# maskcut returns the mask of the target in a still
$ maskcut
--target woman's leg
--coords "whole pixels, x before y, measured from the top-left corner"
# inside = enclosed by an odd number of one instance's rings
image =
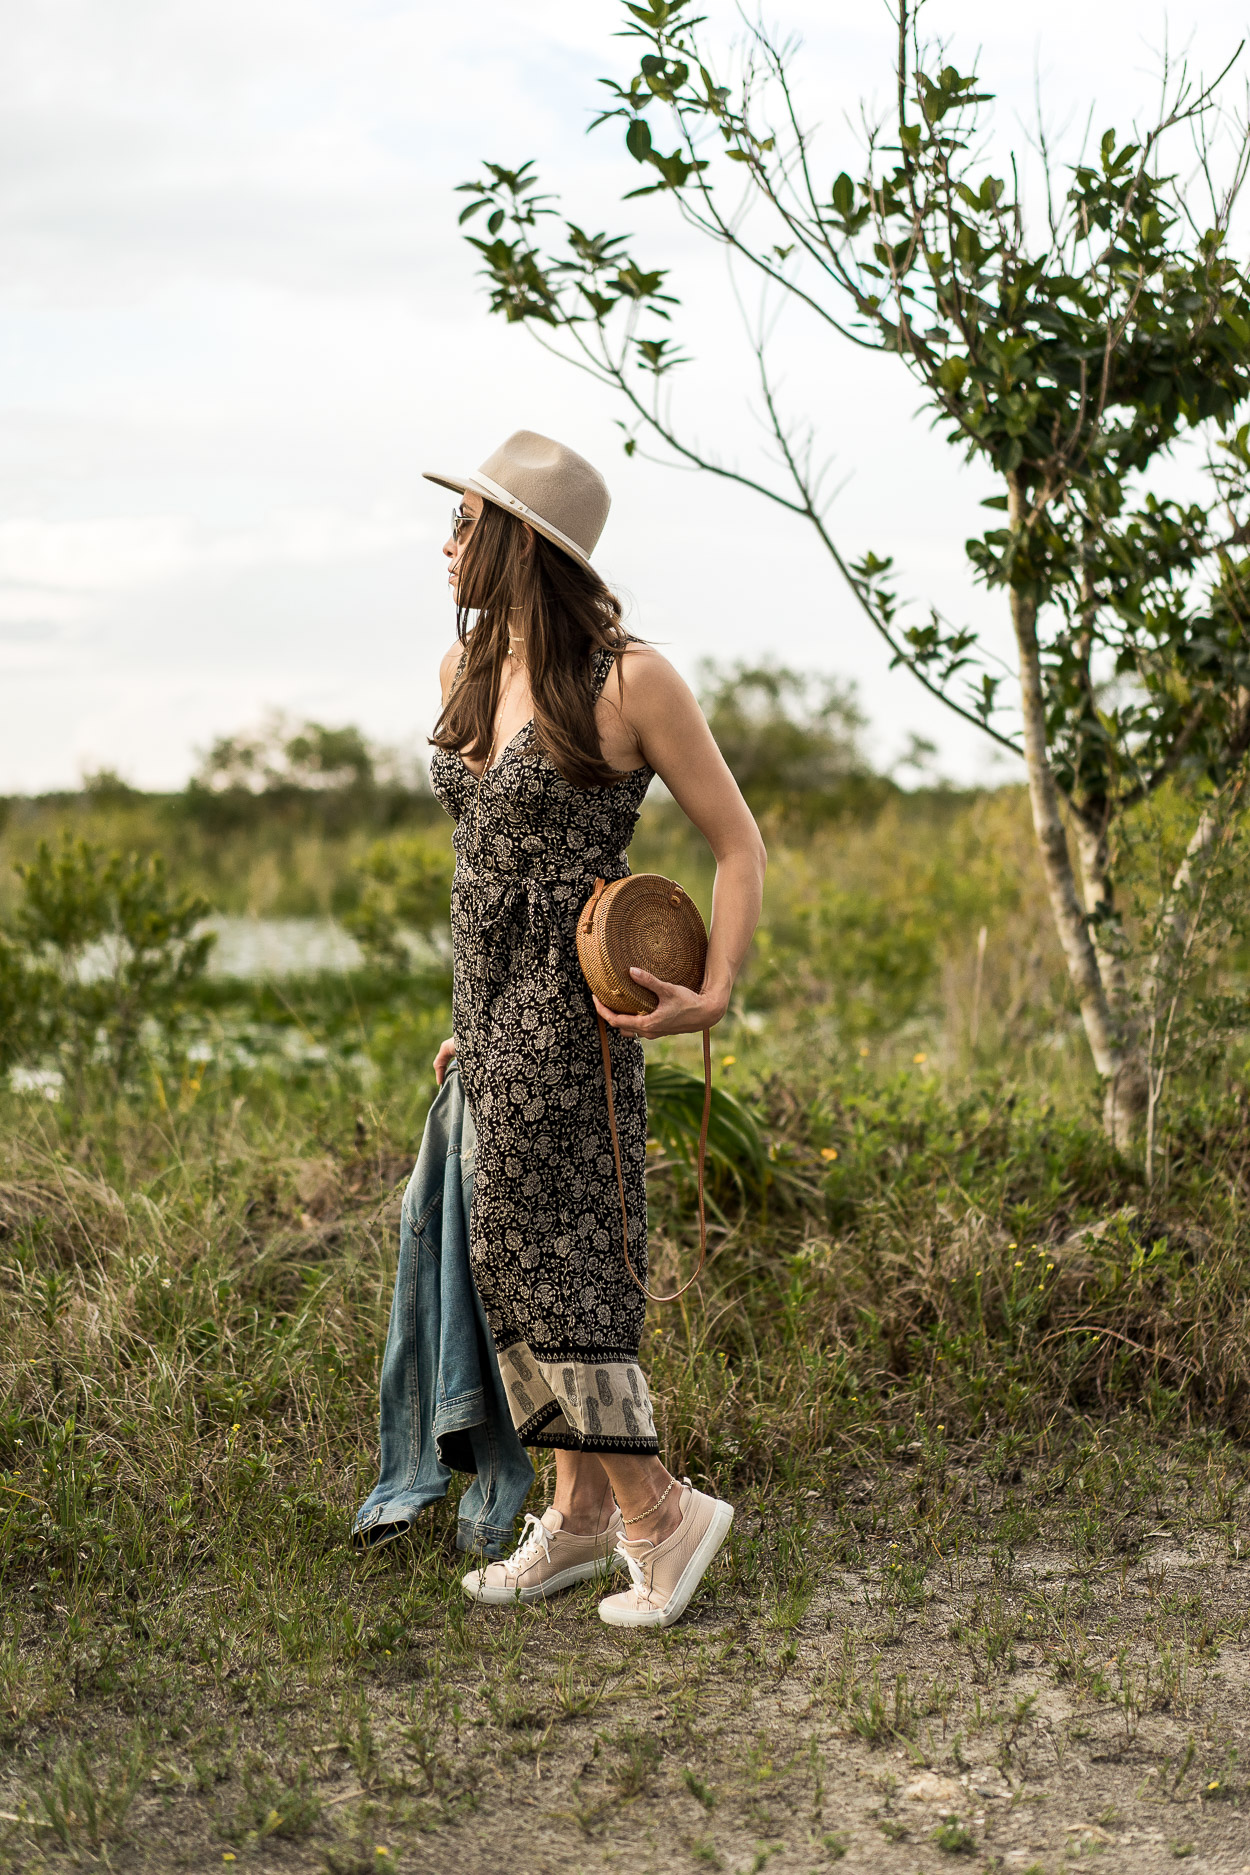
[[[556,1450],[556,1484],[552,1504],[561,1513],[564,1529],[572,1534],[586,1536],[597,1535],[605,1529],[611,1517],[613,1492],[608,1475],[596,1454]]]
[[[631,1542],[644,1541],[660,1544],[677,1528],[680,1521],[680,1490],[658,1457],[603,1453],[598,1456],[626,1525],[626,1536]]]
[[[472,1600],[498,1605],[535,1600],[593,1578],[602,1582],[605,1571],[614,1565],[614,1550],[620,1533],[607,1474],[595,1454],[556,1451],[556,1486],[552,1503],[539,1519],[528,1516],[522,1539],[512,1556],[467,1573],[461,1584]]]
[[[581,1453],[556,1450],[556,1485],[552,1505],[562,1513],[563,1527],[574,1535],[594,1535],[604,1530],[610,1517],[613,1497],[628,1523],[627,1534],[631,1540],[663,1541],[679,1523],[678,1491],[668,1489],[673,1479],[658,1458],[628,1455]],[[665,1492],[664,1502],[647,1514]]]

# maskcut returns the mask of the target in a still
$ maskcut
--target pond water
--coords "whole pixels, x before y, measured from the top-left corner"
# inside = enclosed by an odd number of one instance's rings
[[[208,970],[210,977],[232,979],[276,978],[353,970],[364,962],[360,945],[340,924],[328,917],[270,919],[239,916],[215,915],[205,920],[201,930],[214,932],[218,938],[210,954]]]
[[[338,922],[327,917],[273,919],[215,914],[198,925],[196,935],[212,931],[218,939],[209,955],[208,976],[220,979],[268,979],[353,970],[364,962],[362,948]],[[76,973],[80,981],[89,982],[111,975],[118,965],[118,940],[104,940],[86,947],[79,960]]]
[[[220,980],[269,980],[352,970],[361,967],[365,955],[357,942],[336,920],[326,917],[277,919],[216,915],[205,920],[198,930],[215,932],[217,940],[210,954],[208,974]],[[233,1067],[306,1068],[332,1062],[367,1082],[375,1071],[354,1037],[344,1045],[328,1045],[314,1040],[299,1023],[289,1026],[236,1020],[228,1014],[211,1019],[210,1032],[184,1034],[180,1047],[190,1068],[216,1060]],[[64,1083],[59,1068],[47,1063],[14,1067],[7,1078],[12,1091],[58,1100]],[[90,947],[78,962],[79,979],[89,981],[109,975],[117,966],[116,946],[103,943]],[[409,934],[405,941],[416,962],[437,966],[446,963],[449,946],[439,939]]]

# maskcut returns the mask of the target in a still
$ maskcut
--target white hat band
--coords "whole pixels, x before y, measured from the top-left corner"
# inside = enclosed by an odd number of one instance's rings
[[[498,505],[503,506],[520,518],[536,524],[583,563],[587,561],[585,550],[546,518],[538,514],[503,487],[478,470],[472,473],[468,480],[468,485],[483,493]]]

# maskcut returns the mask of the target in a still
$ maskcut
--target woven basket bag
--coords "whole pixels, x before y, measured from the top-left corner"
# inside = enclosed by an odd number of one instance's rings
[[[656,1007],[657,997],[630,977],[631,967],[642,968],[659,979],[697,991],[703,983],[708,939],[699,908],[676,882],[655,874],[635,874],[613,882],[596,879],[594,891],[578,918],[576,936],[579,962],[592,993],[604,1005],[618,1014],[646,1014]],[[606,1024],[596,1011],[603,1062],[608,1113],[622,1216],[624,1256],[631,1279],[650,1301],[675,1301],[699,1276],[706,1260],[705,1163],[711,1099],[710,1029],[703,1030],[704,1102],[698,1149],[698,1205],[700,1256],[695,1273],[672,1295],[654,1295],[637,1276],[629,1256],[627,1208],[615,1111],[610,1050]]]

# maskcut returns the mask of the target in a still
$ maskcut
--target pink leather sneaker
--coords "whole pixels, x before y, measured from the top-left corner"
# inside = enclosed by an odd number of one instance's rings
[[[603,1599],[599,1606],[600,1618],[607,1624],[622,1627],[667,1627],[677,1621],[691,1600],[705,1572],[727,1536],[734,1515],[731,1505],[693,1489],[686,1479],[680,1502],[681,1522],[669,1537],[657,1545],[645,1540],[630,1542],[621,1535],[616,1552],[630,1568],[631,1588]]]
[[[621,1566],[616,1546],[624,1533],[619,1511],[614,1505],[611,1519],[605,1529],[596,1536],[581,1536],[564,1530],[562,1514],[551,1506],[539,1518],[527,1513],[520,1545],[511,1557],[465,1574],[461,1586],[471,1599],[489,1605],[505,1605],[542,1599]]]

